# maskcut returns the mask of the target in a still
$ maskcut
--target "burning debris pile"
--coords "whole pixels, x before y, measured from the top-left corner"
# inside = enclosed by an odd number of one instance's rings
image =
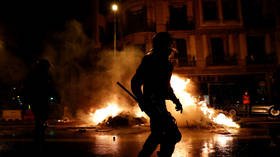
[[[147,124],[147,119],[143,117],[136,117],[127,112],[123,112],[119,114],[118,115],[113,117],[111,116],[105,119],[100,123],[98,123],[98,126],[109,127],[125,127],[130,126],[143,125]]]
[[[239,128],[240,126],[231,119],[224,114],[218,110],[213,109],[208,107],[205,101],[201,101],[197,99],[191,93],[187,88],[192,88],[191,79],[184,79],[174,74],[171,79],[171,85],[175,93],[180,100],[183,105],[184,112],[181,114],[175,111],[173,102],[167,101],[167,108],[177,120],[177,124],[182,127],[201,128]],[[117,103],[108,103],[106,107],[100,109],[94,110],[96,111],[90,114],[90,119],[94,125],[107,126],[115,127],[119,126],[123,126],[142,125],[147,123],[148,118],[145,113],[140,111],[139,107],[136,105],[133,107],[127,105],[126,107]]]
[[[179,125],[182,126],[192,127],[194,126],[202,128],[216,127],[233,128],[239,128],[240,126],[236,123],[229,117],[228,117],[219,110],[215,110],[214,108],[209,108],[205,100],[200,100],[195,97],[194,94],[191,94],[194,87],[190,79],[186,79],[182,78],[177,75],[173,75],[171,79],[171,85],[174,90],[175,93],[183,104],[184,111],[185,112],[181,115],[173,110],[175,109],[169,108],[175,106],[170,104],[168,105],[169,109],[175,117],[176,118]]]
[[[94,124],[94,125],[108,127],[122,127],[139,125],[143,125],[147,123],[147,117],[143,114],[145,113],[139,113],[142,112],[138,109],[137,105],[136,107],[132,107],[132,110],[127,107],[126,109],[116,103],[108,103],[106,107],[99,109],[95,110],[95,112],[94,113],[90,113],[90,119],[89,117],[90,122]],[[127,112],[130,111],[132,112]]]

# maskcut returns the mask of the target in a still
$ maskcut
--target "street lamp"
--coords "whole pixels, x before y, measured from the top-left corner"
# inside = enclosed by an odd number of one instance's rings
[[[112,3],[112,10],[114,13],[114,56],[116,56],[116,42],[117,38],[116,40],[117,27],[116,14],[118,10],[118,5],[114,3],[113,5]]]

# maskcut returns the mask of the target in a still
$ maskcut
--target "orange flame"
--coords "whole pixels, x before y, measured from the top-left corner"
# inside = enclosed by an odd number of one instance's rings
[[[205,117],[210,120],[210,121],[222,126],[234,128],[239,128],[240,126],[236,123],[233,120],[222,113],[217,113],[219,112],[212,108],[208,107],[205,101],[199,101],[186,90],[190,85],[191,80],[189,79],[184,79],[180,77],[177,75],[173,75],[171,79],[171,85],[176,95],[180,100],[183,106],[183,110],[187,110],[191,108],[195,108],[199,110],[203,115]],[[96,110],[95,112],[90,114],[90,118],[92,122],[96,125],[104,120],[109,117],[114,117],[124,111],[131,111],[134,116],[139,117],[147,117],[145,113],[141,111],[137,105],[132,110],[127,108],[120,107],[120,105],[116,103],[108,103],[106,107]]]
[[[226,115],[222,113],[217,113],[219,112],[212,108],[210,108],[208,107],[205,101],[199,101],[193,96],[188,92],[186,90],[190,83],[190,79],[185,79],[185,80],[177,75],[173,75],[171,79],[171,85],[174,90],[175,93],[179,98],[182,104],[184,109],[186,109],[191,106],[195,106],[199,108],[205,117],[209,119],[210,121],[222,126],[236,128],[238,128],[241,127],[230,118],[226,116]]]
[[[121,113],[123,110],[118,104],[114,103],[108,103],[107,106],[101,109],[97,109],[94,113],[90,113],[90,118],[95,125],[96,125],[104,120],[109,117],[114,117]]]

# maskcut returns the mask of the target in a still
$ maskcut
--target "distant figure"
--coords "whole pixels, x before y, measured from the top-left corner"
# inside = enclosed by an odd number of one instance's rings
[[[34,115],[35,121],[35,133],[34,138],[36,146],[40,147],[40,149],[41,149],[44,143],[45,136],[46,122],[48,118],[49,114],[49,107],[50,97],[56,94],[53,81],[49,71],[50,65],[48,61],[44,59],[40,59],[35,62],[30,71],[24,83],[24,101],[30,105],[31,105],[31,109]]]
[[[250,97],[248,91],[245,91],[242,97],[243,101],[243,104],[245,108],[245,112],[247,116],[250,116],[251,114],[251,106]]]
[[[177,111],[183,111],[182,105],[177,97],[176,97],[170,84],[171,74],[172,76],[173,66],[169,60],[169,56],[173,50],[171,47],[172,39],[169,33],[165,32],[158,32],[153,38],[153,49],[147,54],[143,58],[141,63],[137,69],[136,72],[131,81],[131,88],[133,93],[138,100],[139,106],[150,118],[150,123],[151,133],[145,142],[142,149],[138,155],[140,157],[150,157],[160,143],[160,151],[158,152],[158,156],[163,157],[171,157],[174,151],[176,143],[181,140],[181,134],[178,128],[175,120],[171,113],[167,110],[165,102],[167,99],[171,100],[175,103]],[[143,85],[143,91],[141,90]]]

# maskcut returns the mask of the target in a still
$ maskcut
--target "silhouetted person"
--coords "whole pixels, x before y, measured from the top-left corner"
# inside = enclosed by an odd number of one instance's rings
[[[153,49],[149,53],[144,56],[131,81],[131,87],[132,91],[138,100],[140,109],[145,112],[150,118],[150,123],[151,133],[145,142],[141,151],[138,156],[141,157],[150,157],[160,143],[160,151],[158,152],[158,156],[170,157],[174,151],[175,146],[177,142],[181,141],[181,134],[173,117],[168,111],[166,107],[165,100],[169,99],[173,101],[176,105],[176,110],[182,112],[182,106],[178,98],[176,97],[170,84],[171,75],[172,75],[173,66],[169,60],[169,56],[172,51],[171,45],[172,43],[172,39],[169,33],[165,32],[158,32],[153,38]]]
[[[248,92],[249,91],[245,91],[242,97],[243,101],[243,104],[245,108],[246,115],[249,116],[251,115],[251,107],[250,96]]]
[[[48,118],[49,114],[49,107],[50,97],[55,93],[53,81],[49,71],[50,65],[48,61],[44,59],[38,59],[32,66],[27,78],[24,83],[24,96],[25,102],[29,104],[34,115],[35,124],[35,128],[34,129],[35,133],[34,138],[36,146],[38,146],[41,150],[44,143],[45,136],[46,122]]]

